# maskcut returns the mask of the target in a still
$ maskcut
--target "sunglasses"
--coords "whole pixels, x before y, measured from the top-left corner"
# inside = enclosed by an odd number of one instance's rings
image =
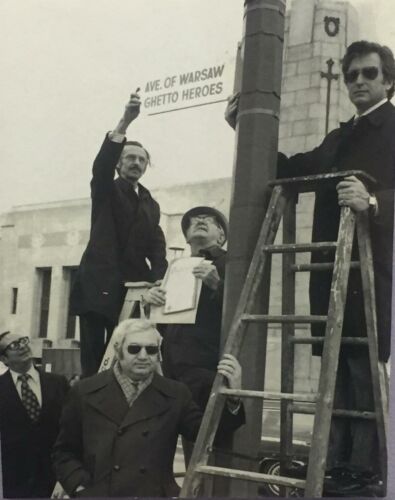
[[[143,346],[136,344],[131,344],[127,346],[127,350],[129,354],[136,355],[140,353],[141,349],[145,349],[147,355],[154,355],[158,354],[159,350],[159,346],[153,345]]]
[[[30,340],[29,337],[21,337],[21,338],[12,342],[5,348],[3,352],[5,352],[8,350],[16,351],[24,347],[29,344]]]
[[[377,77],[379,73],[379,68],[378,68],[374,66],[368,66],[370,67],[366,67],[356,70],[352,70],[346,73],[345,74],[344,79],[346,83],[354,83],[358,78],[361,73],[363,77],[368,80],[375,80]]]

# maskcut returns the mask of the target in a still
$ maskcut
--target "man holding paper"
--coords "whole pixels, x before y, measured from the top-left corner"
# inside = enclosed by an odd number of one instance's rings
[[[197,309],[195,324],[169,324],[164,332],[163,353],[163,372],[167,377],[184,382],[190,389],[194,399],[201,409],[205,408],[215,376],[219,358],[223,292],[226,253],[221,247],[226,243],[228,224],[224,215],[213,207],[199,206],[188,210],[182,218],[181,227],[185,238],[191,249],[191,256],[196,257],[204,257],[205,260],[192,269],[192,274],[203,281]],[[166,305],[166,292],[160,287],[153,287],[146,294],[144,298],[147,303],[159,306]]]

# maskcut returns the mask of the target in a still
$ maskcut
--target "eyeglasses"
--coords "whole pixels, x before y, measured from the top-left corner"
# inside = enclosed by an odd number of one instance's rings
[[[366,79],[372,81],[376,79],[379,73],[379,68],[378,68],[374,66],[370,66],[368,67],[364,67],[360,69],[352,70],[344,74],[344,79],[346,83],[354,83],[358,78],[360,74]]]
[[[199,216],[194,216],[190,217],[190,223],[193,224],[194,224],[200,221],[203,221],[219,226],[219,225],[215,217],[207,215],[197,215]]]
[[[30,341],[29,337],[21,337],[21,338],[12,342],[5,348],[3,352],[5,352],[8,350],[16,351],[24,347],[30,343]]]
[[[153,345],[142,346],[137,344],[131,344],[127,346],[127,350],[129,354],[136,355],[140,353],[141,349],[145,349],[147,355],[154,355],[158,354],[159,350],[159,346]]]

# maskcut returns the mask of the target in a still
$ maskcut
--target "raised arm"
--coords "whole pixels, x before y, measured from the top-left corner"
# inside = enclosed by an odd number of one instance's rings
[[[92,199],[104,197],[111,191],[116,167],[123,149],[126,132],[131,122],[137,118],[140,112],[140,108],[141,102],[138,93],[132,93],[126,105],[123,113],[118,123],[114,129],[106,135],[105,139],[94,162],[92,171],[91,190]]]

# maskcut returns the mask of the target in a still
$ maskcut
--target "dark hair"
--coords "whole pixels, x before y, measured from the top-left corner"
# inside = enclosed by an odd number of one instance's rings
[[[125,146],[131,145],[132,146],[137,146],[143,149],[147,155],[148,164],[151,164],[151,159],[150,155],[148,151],[140,142],[136,141],[126,141],[124,145]]]
[[[395,68],[395,62],[393,53],[389,47],[373,42],[362,40],[353,43],[347,47],[346,53],[342,61],[342,66],[343,78],[347,72],[352,61],[357,57],[364,56],[373,53],[377,53],[380,58],[382,66],[382,70],[385,81],[393,84],[387,92],[388,99],[392,98],[394,94]]]
[[[7,331],[0,333],[0,342],[6,335],[10,334],[10,331]],[[2,355],[5,351],[7,349],[4,349],[0,350],[0,355]]]

